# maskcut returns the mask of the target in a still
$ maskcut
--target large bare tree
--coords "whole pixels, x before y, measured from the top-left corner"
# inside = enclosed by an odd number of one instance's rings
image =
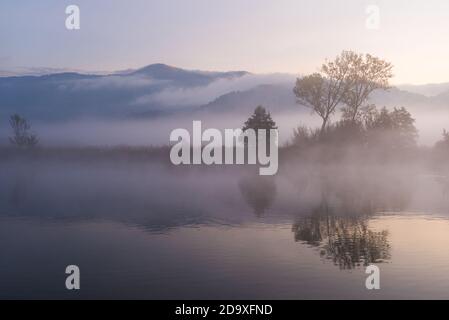
[[[374,90],[381,89],[385,90],[389,88],[389,80],[392,76],[392,64],[369,54],[359,54],[352,52],[347,52],[346,54],[349,71],[347,79],[349,89],[345,92],[342,102],[346,105],[342,108],[343,114],[343,119],[348,120],[353,122],[360,119],[363,109],[368,106],[367,101],[370,95]]]
[[[321,132],[324,131],[332,115],[336,110],[337,107],[342,101],[352,84],[349,75],[351,68],[350,62],[351,62],[352,52],[344,51],[332,61],[326,61],[322,66],[319,73],[316,73],[297,79],[296,84],[293,90],[297,98],[298,103],[310,108],[322,118]]]

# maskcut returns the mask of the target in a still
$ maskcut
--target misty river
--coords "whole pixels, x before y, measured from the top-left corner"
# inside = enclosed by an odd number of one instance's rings
[[[0,261],[0,298],[75,298],[233,299],[366,298],[449,298],[449,202],[446,179],[399,164],[387,169],[383,166],[368,165],[361,167],[301,167],[294,169],[285,165],[275,177],[258,177],[255,170],[231,167],[175,167],[162,162],[118,161],[3,159],[0,174],[0,251],[4,257]],[[78,265],[81,271],[81,291],[67,291],[64,285],[66,265]],[[380,267],[380,290],[365,290],[365,267],[373,263]]]

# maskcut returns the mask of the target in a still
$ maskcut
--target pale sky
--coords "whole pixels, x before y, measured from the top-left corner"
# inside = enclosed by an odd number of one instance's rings
[[[345,49],[374,54],[393,63],[395,76],[393,83],[411,83],[415,84],[449,82],[449,0],[441,0],[227,0],[120,0],[0,0],[0,69],[20,67],[44,67],[78,69],[90,71],[109,71],[140,67],[153,63],[164,63],[188,69],[215,70],[245,70],[257,73],[304,73],[315,72],[325,58],[331,58]],[[65,7],[72,4],[78,5],[81,12],[81,30],[70,31],[65,28]],[[366,29],[367,5],[377,5],[380,10],[379,30]]]

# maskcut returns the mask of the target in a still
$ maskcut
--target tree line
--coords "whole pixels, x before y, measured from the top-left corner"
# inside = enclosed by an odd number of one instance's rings
[[[370,54],[362,54],[351,51],[344,51],[332,60],[326,60],[317,72],[297,78],[293,91],[297,103],[308,108],[322,120],[319,128],[312,128],[301,125],[294,130],[290,145],[296,147],[307,147],[313,145],[341,146],[346,145],[357,145],[367,147],[380,147],[395,150],[411,149],[417,145],[418,131],[415,126],[415,120],[405,107],[396,107],[389,111],[386,107],[379,108],[370,102],[370,95],[377,90],[387,90],[391,88],[390,80],[393,76],[393,64]],[[268,112],[263,108],[259,106],[254,114],[245,124],[244,131],[250,122],[253,129],[261,128],[266,129],[276,128],[275,123]],[[436,143],[436,147],[441,150],[446,148],[449,153],[449,133],[444,131],[442,140]],[[341,114],[339,119],[333,119],[337,113]]]
[[[298,104],[306,107],[321,118],[321,126],[315,129],[303,126],[299,126],[293,133],[292,145],[303,147],[319,143],[346,144],[356,143],[368,146],[375,146],[384,145],[394,149],[409,148],[415,146],[418,132],[414,125],[415,121],[405,107],[399,107],[389,110],[384,107],[380,109],[369,101],[370,95],[376,90],[387,90],[391,87],[389,82],[393,75],[392,71],[393,67],[391,63],[369,54],[361,54],[350,51],[344,51],[332,60],[326,60],[317,72],[298,78],[293,89]],[[19,147],[29,147],[36,146],[39,142],[37,135],[31,131],[31,126],[27,120],[15,113],[9,120],[12,131],[9,141],[13,145]],[[276,124],[267,110],[263,106],[258,106],[251,117],[244,123],[243,130],[252,129],[277,129]],[[444,130],[443,139],[435,145],[440,149],[449,149],[449,133]],[[341,114],[340,120],[332,121],[338,110]]]

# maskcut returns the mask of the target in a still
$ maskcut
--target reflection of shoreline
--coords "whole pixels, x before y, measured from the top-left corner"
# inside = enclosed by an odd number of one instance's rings
[[[320,256],[333,261],[334,265],[339,266],[340,269],[352,269],[361,266],[366,266],[372,263],[380,263],[390,259],[390,245],[388,241],[388,231],[384,230],[377,232],[370,230],[368,226],[368,218],[365,216],[342,216],[322,215],[316,214],[309,217],[302,218],[293,224],[292,229],[294,233],[295,241],[299,241],[320,249]]]

